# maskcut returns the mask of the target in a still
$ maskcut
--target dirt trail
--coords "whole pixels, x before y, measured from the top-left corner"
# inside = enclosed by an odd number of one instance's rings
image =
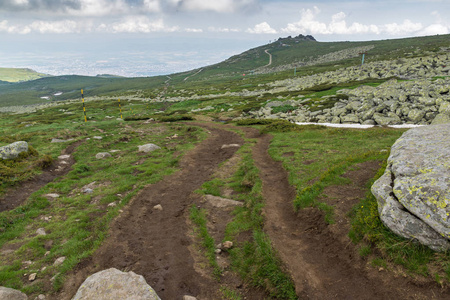
[[[188,208],[192,203],[191,193],[200,187],[213,174],[219,163],[231,157],[237,149],[236,147],[221,149],[222,144],[242,144],[242,139],[235,133],[207,125],[197,124],[206,128],[211,132],[210,136],[184,157],[181,163],[181,170],[165,178],[161,181],[147,187],[138,194],[111,226],[108,238],[91,258],[80,263],[75,271],[67,276],[68,280],[65,285],[61,294],[57,295],[52,299],[70,299],[86,277],[98,271],[112,267],[122,270],[129,270],[144,276],[147,282],[154,288],[161,299],[181,299],[183,295],[190,295],[197,296],[201,299],[215,299],[216,286],[210,279],[203,277],[194,270],[193,263],[188,247],[191,243],[187,230],[186,217],[189,212]],[[151,209],[158,204],[162,205],[163,211]]]
[[[345,237],[337,236],[324,221],[324,216],[320,211],[314,208],[304,209],[297,214],[293,211],[293,202],[296,193],[294,188],[289,185],[287,174],[280,162],[275,162],[269,155],[267,151],[272,137],[266,135],[260,138],[255,148],[253,156],[256,164],[259,169],[263,183],[263,195],[266,200],[265,210],[266,220],[265,229],[286,266],[294,281],[299,299],[449,299],[449,292],[438,288],[437,284],[429,283],[421,285],[399,276],[394,277],[391,273],[382,272],[366,267],[366,262],[360,258],[348,239],[348,243],[344,243]]]

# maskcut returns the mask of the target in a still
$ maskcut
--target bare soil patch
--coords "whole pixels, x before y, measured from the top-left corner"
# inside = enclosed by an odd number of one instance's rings
[[[359,256],[356,248],[347,237],[348,227],[343,222],[348,222],[346,213],[362,194],[367,180],[373,177],[377,169],[376,162],[365,164],[345,175],[353,181],[353,185],[328,188],[325,192],[336,207],[339,222],[331,226],[326,224],[324,220],[324,213],[315,208],[307,208],[295,213],[292,204],[296,193],[295,188],[289,185],[287,173],[283,168],[280,162],[276,162],[269,156],[267,151],[271,140],[271,136],[263,136],[256,145],[253,156],[260,173],[263,183],[263,194],[266,201],[265,211],[266,219],[265,229],[295,283],[297,295],[302,299],[449,299],[450,294],[447,289],[442,289],[434,282],[418,282],[387,271],[380,271],[367,266],[367,262]],[[344,230],[339,227],[343,225],[347,228]]]
[[[108,238],[90,259],[82,261],[72,273],[67,276],[68,280],[60,294],[54,295],[52,299],[70,299],[87,276],[98,271],[112,267],[122,270],[130,270],[138,274],[143,275],[146,280],[156,291],[162,299],[181,299],[183,295],[192,295],[202,299],[217,299],[218,282],[196,271],[194,267],[194,260],[188,247],[192,244],[191,234],[188,230],[187,220],[189,213],[188,209],[193,202],[192,192],[199,188],[203,182],[207,181],[216,169],[219,163],[233,156],[237,148],[233,147],[221,149],[222,144],[242,144],[243,140],[236,134],[222,129],[218,129],[214,126],[198,124],[207,128],[210,133],[209,137],[181,159],[181,171],[165,178],[161,181],[146,188],[139,193],[124,210],[122,214],[111,225]],[[158,204],[162,205],[163,211],[151,209]]]
[[[49,183],[55,180],[57,177],[66,175],[70,170],[75,161],[72,156],[64,161],[67,163],[63,164],[57,160],[48,168],[44,170],[41,174],[15,187],[8,189],[4,195],[0,199],[0,212],[13,209],[17,207],[26,201],[30,195]],[[62,151],[60,155],[68,155],[72,154],[75,150],[83,141],[79,141],[72,144]]]

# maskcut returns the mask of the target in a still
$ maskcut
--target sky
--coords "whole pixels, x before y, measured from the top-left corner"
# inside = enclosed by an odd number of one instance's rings
[[[450,33],[450,0],[335,0],[298,1],[290,0],[0,0],[0,67],[25,67],[53,75],[77,74],[82,75],[113,74],[124,76],[154,76],[189,70],[222,61],[231,56],[286,36],[312,35],[319,41],[356,41],[389,39]]]

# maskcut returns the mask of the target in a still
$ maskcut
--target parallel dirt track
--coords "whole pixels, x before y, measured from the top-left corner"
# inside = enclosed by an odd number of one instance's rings
[[[217,282],[197,272],[189,248],[192,242],[186,222],[190,205],[195,202],[191,194],[208,180],[217,168],[218,164],[232,157],[237,148],[220,149],[223,144],[240,144],[244,142],[237,134],[227,130],[233,127],[214,124],[196,124],[208,130],[211,136],[191,150],[181,161],[181,170],[144,189],[124,208],[124,212],[113,222],[107,239],[91,258],[81,262],[73,272],[66,275],[68,279],[60,293],[53,295],[49,299],[71,299],[82,282],[91,274],[112,267],[142,275],[162,299],[182,299],[182,295],[192,295],[200,299],[217,299]],[[275,162],[267,153],[271,138],[267,135],[260,135],[257,130],[239,127],[250,137],[259,139],[253,151],[253,157],[263,182],[263,193],[266,203],[264,211],[266,220],[265,228],[275,248],[284,262],[284,266],[294,281],[299,299],[450,299],[449,291],[438,287],[436,283],[430,282],[420,284],[392,273],[367,267],[366,261],[359,256],[355,248],[339,228],[341,220],[335,225],[326,225],[323,214],[315,208],[304,209],[295,214],[292,204],[296,194],[295,189],[289,185],[287,173],[279,162]],[[373,177],[374,168],[362,168],[356,175],[355,185],[364,186],[365,181],[359,179]],[[162,204],[163,211],[156,211],[151,208],[157,204]],[[358,188],[354,186],[350,189],[352,194]],[[344,193],[340,202],[348,196]],[[350,207],[347,203],[344,208]]]

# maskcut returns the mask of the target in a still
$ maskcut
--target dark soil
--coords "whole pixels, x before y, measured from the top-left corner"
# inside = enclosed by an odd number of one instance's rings
[[[287,173],[283,168],[280,162],[273,161],[267,152],[271,138],[267,135],[261,137],[254,150],[254,159],[257,166],[260,170],[263,183],[263,194],[266,201],[265,211],[266,219],[265,229],[295,283],[297,295],[302,299],[450,299],[450,291],[439,287],[435,282],[419,283],[393,273],[368,267],[366,261],[360,257],[355,247],[347,236],[349,227],[347,214],[351,208],[364,194],[366,182],[374,176],[378,168],[378,162],[369,162],[359,166],[357,170],[348,172],[345,176],[351,179],[353,183],[347,186],[331,187],[325,190],[326,197],[336,208],[336,224],[328,226],[324,220],[324,213],[315,208],[307,208],[295,213],[292,204],[295,197],[295,189],[289,185]]]
[[[70,170],[75,161],[72,156],[66,160],[67,164],[61,164],[61,161],[56,161],[39,175],[27,181],[20,184],[21,186],[9,188],[4,195],[0,197],[0,212],[14,209],[26,201],[30,195],[49,183],[53,181],[58,177],[66,175]],[[83,141],[79,141],[74,143],[73,143],[61,152],[61,155],[67,155],[72,154],[75,150]]]
[[[222,299],[217,293],[221,285],[239,288],[245,299],[263,299],[267,296],[260,290],[249,287],[230,271],[225,272],[222,282],[216,281],[205,269],[199,268],[199,261],[205,258],[195,253],[195,239],[189,219],[189,208],[192,204],[203,205],[213,212],[194,192],[217,171],[220,163],[232,157],[238,148],[234,147],[221,149],[222,144],[241,144],[245,142],[237,134],[227,130],[230,125],[194,124],[205,128],[211,133],[209,137],[184,156],[180,164],[181,170],[144,189],[124,208],[122,213],[111,225],[108,237],[92,257],[79,263],[75,269],[66,275],[65,285],[58,294],[48,295],[47,299],[63,300],[72,298],[83,281],[91,274],[112,267],[125,271],[132,271],[143,276],[163,300],[181,299],[185,295],[195,296],[199,299]],[[266,220],[265,229],[284,264],[284,268],[292,276],[299,299],[450,299],[449,289],[442,289],[433,281],[418,282],[390,271],[370,267],[347,237],[349,227],[348,212],[365,194],[367,181],[373,177],[379,166],[379,162],[368,162],[360,165],[343,175],[352,181],[350,185],[326,187],[321,200],[335,207],[335,224],[329,226],[325,221],[323,212],[315,208],[307,208],[295,213],[293,207],[296,190],[289,184],[287,173],[279,162],[274,161],[267,153],[271,138],[267,135],[260,135],[258,130],[240,127],[248,137],[257,138],[258,142],[254,148],[253,157],[263,182],[263,195],[266,200],[264,212]],[[70,168],[58,173],[49,169],[43,177],[23,184],[20,189],[9,191],[4,199],[16,199],[6,209],[17,206],[33,192],[45,184],[66,173]],[[225,224],[230,218],[230,211],[214,211],[209,217],[211,233],[217,241],[222,238]],[[242,233],[235,242],[239,243],[251,238],[251,233]],[[162,205],[163,211],[152,209],[157,204]],[[65,150],[64,154],[73,151],[75,144]],[[219,263],[227,263],[225,253]]]
[[[91,258],[80,263],[73,273],[66,275],[68,279],[61,293],[52,297],[52,299],[71,299],[83,281],[90,275],[101,270],[113,267],[121,270],[132,271],[143,276],[162,299],[181,299],[185,295],[195,296],[199,299],[218,299],[217,291],[220,289],[218,283],[211,278],[196,271],[194,267],[194,260],[189,249],[192,243],[192,239],[187,224],[189,209],[193,202],[192,193],[208,180],[217,168],[218,164],[232,157],[237,149],[236,147],[221,149],[222,144],[242,144],[243,140],[236,134],[229,131],[206,125],[198,124],[207,128],[210,133],[209,137],[186,155],[182,158],[180,171],[155,184],[149,186],[140,192],[125,209],[111,226],[108,238]],[[151,209],[158,204],[162,205],[163,211]]]

